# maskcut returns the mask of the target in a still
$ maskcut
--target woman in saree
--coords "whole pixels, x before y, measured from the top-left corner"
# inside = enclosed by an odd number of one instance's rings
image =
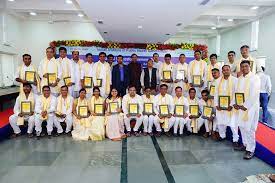
[[[79,92],[79,98],[75,99],[73,105],[73,128],[72,135],[73,139],[78,140],[89,140],[91,133],[91,118],[90,113],[89,102],[86,98],[86,91],[85,89],[81,89]]]
[[[105,114],[104,116],[105,108],[105,99],[100,96],[100,91],[99,87],[94,87],[93,90],[93,95],[91,99],[90,100],[91,118],[91,132],[90,139],[94,141],[99,141],[104,139],[105,137]]]
[[[121,107],[122,103],[122,99],[121,98],[118,94],[118,90],[116,88],[112,88],[110,96],[106,99],[106,136],[110,139],[114,141],[120,141],[121,139],[126,137],[125,133],[124,135],[123,115]]]

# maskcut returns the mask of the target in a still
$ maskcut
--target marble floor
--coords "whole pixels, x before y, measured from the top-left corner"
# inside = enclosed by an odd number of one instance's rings
[[[256,158],[246,161],[242,159],[243,152],[234,152],[229,141],[217,142],[197,136],[175,137],[167,138],[169,137],[152,138],[148,136],[144,137],[131,137],[120,142],[113,142],[109,140],[105,140],[100,142],[83,142],[75,141],[70,138],[62,135],[61,137],[49,139],[44,137],[39,141],[25,137],[0,142],[0,182],[3,183],[72,183],[115,183],[119,182],[140,183],[167,182],[190,183],[236,183],[244,180],[247,176],[255,174],[275,172],[273,168]]]

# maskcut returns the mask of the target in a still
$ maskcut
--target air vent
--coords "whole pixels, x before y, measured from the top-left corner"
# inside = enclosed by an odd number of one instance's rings
[[[98,24],[103,24],[103,21],[102,20],[98,20]]]
[[[210,0],[204,0],[198,5],[207,5],[205,4],[209,3]]]

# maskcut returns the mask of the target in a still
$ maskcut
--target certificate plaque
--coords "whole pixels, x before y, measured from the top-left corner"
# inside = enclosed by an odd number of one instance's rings
[[[144,103],[144,114],[147,115],[153,114],[153,103]]]
[[[169,109],[168,105],[161,105],[160,104],[159,109],[160,113],[159,111],[160,116],[165,117],[169,115]]]
[[[112,114],[117,114],[118,113],[117,108],[118,110],[118,102],[110,102],[109,105],[109,112]]]
[[[35,72],[33,71],[26,71],[25,74],[25,80],[29,83],[34,83],[36,79],[35,78]]]
[[[209,96],[212,100],[214,98],[215,92],[215,86],[213,85],[211,85],[209,91]]]
[[[23,115],[27,115],[31,114],[32,110],[31,106],[32,106],[31,102],[29,101],[22,101],[21,104],[21,112]]]
[[[104,105],[102,104],[94,104],[94,112],[96,115],[103,116],[104,114]]]
[[[202,82],[201,75],[193,75],[193,84],[192,82],[193,86],[197,87],[201,86],[201,80]]]
[[[236,105],[242,106],[243,105],[245,100],[244,93],[235,93],[235,99]]]
[[[213,112],[213,108],[208,106],[203,106],[203,116],[202,114],[203,118],[210,118],[212,116]]]
[[[172,75],[171,77],[172,74],[171,71],[163,71],[163,79],[167,80],[171,80],[172,79]]]
[[[229,108],[230,102],[230,96],[219,96],[218,100],[219,102],[219,107],[223,110],[227,110]]]
[[[48,81],[48,85],[51,85],[55,83],[57,79],[56,74],[54,73],[48,73],[48,79],[47,77]]]
[[[92,77],[84,77],[84,87],[87,88],[92,88],[93,86],[93,81]]]
[[[138,113],[139,115],[139,105],[136,103],[130,103],[129,106],[128,112],[129,110],[128,114],[129,112],[129,115],[136,116]]]
[[[183,117],[185,111],[184,110],[184,105],[175,105],[175,115],[178,117]]]
[[[78,106],[78,115],[83,118],[87,118],[88,116],[88,106]]]
[[[199,117],[199,106],[197,105],[190,105],[189,107],[190,115],[194,116],[195,117]]]
[[[185,78],[185,77],[184,73],[185,75],[184,70],[178,70],[177,73],[176,79],[179,80],[184,80]]]
[[[98,87],[102,87],[102,79],[98,79],[96,80],[97,84]]]
[[[63,81],[64,79],[64,83],[67,87],[70,82],[71,84],[71,77],[64,77]]]

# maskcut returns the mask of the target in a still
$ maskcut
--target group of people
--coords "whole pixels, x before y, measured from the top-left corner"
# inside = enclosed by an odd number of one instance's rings
[[[198,49],[194,53],[194,60],[187,65],[185,55],[181,53],[178,64],[172,64],[170,54],[165,55],[164,62],[160,62],[158,53],[154,53],[153,58],[148,60],[146,69],[141,67],[136,54],[131,54],[131,62],[127,65],[123,64],[123,55],[117,55],[117,64],[113,65],[114,55],[108,55],[108,62],[104,52],[99,53],[99,61],[94,63],[92,53],[86,54],[86,62],[80,59],[78,51],[73,51],[71,60],[67,58],[67,51],[65,47],[59,47],[59,58],[54,58],[54,50],[50,47],[46,49],[46,56],[41,62],[38,69],[31,63],[31,57],[28,53],[23,55],[23,64],[18,68],[15,79],[20,83],[20,93],[16,100],[14,108],[14,113],[10,118],[10,123],[14,131],[13,138],[21,135],[20,125],[28,124],[27,134],[32,138],[34,129],[38,140],[42,134],[43,121],[46,121],[47,134],[50,138],[54,127],[58,130],[55,136],[65,133],[77,140],[102,140],[106,137],[116,141],[133,135],[137,136],[144,135],[154,135],[158,137],[163,133],[168,136],[183,136],[184,132],[188,135],[197,133],[201,130],[206,138],[210,136],[216,140],[224,140],[226,136],[226,130],[229,126],[233,135],[233,146],[235,150],[245,151],[244,159],[250,159],[254,156],[255,146],[255,132],[257,127],[259,115],[259,102],[261,82],[256,73],[256,61],[249,55],[249,46],[245,45],[240,48],[242,59],[236,60],[234,51],[228,52],[228,61],[223,65],[217,61],[217,54],[210,54],[210,64],[201,59],[201,53]],[[242,137],[242,144],[239,143],[239,129]],[[64,129],[62,123],[67,125]],[[203,125],[205,130],[201,129]]]

